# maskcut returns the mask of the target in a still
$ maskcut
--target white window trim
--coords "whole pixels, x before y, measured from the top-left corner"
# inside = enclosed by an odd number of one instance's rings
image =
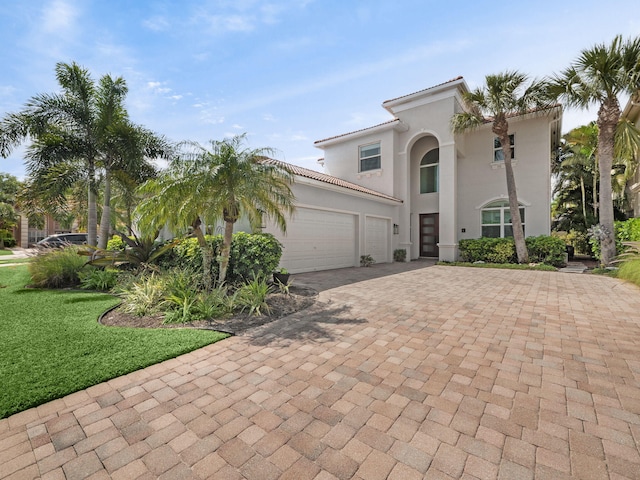
[[[358,146],[358,173],[363,174],[368,174],[372,172],[380,171],[382,166],[381,149],[381,141],[377,141]],[[379,165],[377,168],[362,170],[362,161],[377,157],[379,161]],[[362,157],[362,152],[363,148],[374,146],[374,145],[378,145],[379,153],[376,155],[371,155],[367,157]]]
[[[505,237],[505,226],[513,226],[513,223],[505,223],[504,219],[505,215],[505,211],[509,211],[510,209],[507,201],[507,206],[493,207],[487,207],[491,204],[501,200],[506,201],[503,199],[496,199],[489,202],[484,206],[479,208],[480,212],[480,231],[481,237],[483,237],[482,233],[483,227],[491,227],[500,226],[500,236],[496,238],[510,238],[512,237]],[[482,213],[485,211],[495,211],[500,210],[500,224],[487,224],[483,223],[482,218]],[[527,218],[526,211],[528,205],[522,202],[518,202],[519,209],[525,211],[525,219]],[[526,222],[522,222],[523,230],[526,226]],[[486,237],[489,238],[495,238],[497,237]]]
[[[498,147],[494,146],[497,139],[499,141],[498,137],[493,136],[493,141],[494,145],[493,148],[493,152],[492,163],[499,164],[504,164],[504,159],[500,160],[496,159],[496,153],[502,150],[502,146]],[[509,134],[510,142],[511,144],[511,138],[513,138],[513,142],[511,147],[513,151],[512,159],[512,163],[517,159],[516,150],[516,144],[515,133],[511,133],[513,134]]]
[[[435,167],[436,171],[436,190],[432,192],[422,192],[420,183],[418,187],[420,195],[427,195],[435,193],[439,193],[439,153],[438,156],[438,162],[422,165],[421,163],[419,166],[419,176],[418,181],[421,182],[422,169],[433,168]],[[424,155],[422,161],[426,155],[428,155],[432,151],[438,148],[431,150]]]

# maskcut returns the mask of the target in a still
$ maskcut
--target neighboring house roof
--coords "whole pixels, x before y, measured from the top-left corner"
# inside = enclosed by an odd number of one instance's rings
[[[262,161],[266,164],[286,166],[294,175],[333,185],[361,193],[370,195],[400,203],[404,203],[402,200],[389,195],[343,180],[339,178],[295,165],[273,159],[268,158]]]

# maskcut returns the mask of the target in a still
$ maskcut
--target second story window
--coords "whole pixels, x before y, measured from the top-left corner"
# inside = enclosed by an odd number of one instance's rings
[[[376,143],[367,145],[359,147],[359,171],[362,172],[372,170],[381,169],[380,141]]]
[[[439,153],[439,149],[436,148],[428,152],[421,161],[420,168],[420,194],[438,192],[438,175]]]
[[[504,162],[504,155],[501,143],[498,137],[494,137],[494,162]],[[514,134],[510,134],[509,136],[511,156],[512,161],[515,157],[515,149]]]

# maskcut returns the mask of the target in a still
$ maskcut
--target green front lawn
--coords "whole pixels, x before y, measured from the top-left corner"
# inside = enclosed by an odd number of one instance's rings
[[[11,250],[1,249],[0,250],[0,256],[7,255],[13,255],[13,252]]]
[[[117,299],[107,294],[72,291],[44,290],[23,288],[29,281],[27,266],[0,267],[0,419],[13,414],[113,378],[188,352],[223,339],[227,335],[216,332],[187,329],[136,329],[101,326],[97,321],[99,315],[117,303]]]
[[[26,258],[10,258],[4,257],[0,259],[0,265],[4,264],[23,263],[27,263],[32,259],[28,257]]]

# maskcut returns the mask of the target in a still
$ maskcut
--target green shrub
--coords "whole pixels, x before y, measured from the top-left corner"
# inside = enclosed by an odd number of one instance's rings
[[[513,263],[517,263],[517,259],[515,245],[513,241],[503,241],[495,244],[492,250],[488,253],[487,257],[487,261],[494,263],[500,264]]]
[[[548,264],[557,267],[561,267],[565,265],[566,244],[562,239],[553,236],[542,235],[535,237],[527,237],[525,240],[529,256],[530,262]]]
[[[227,275],[227,283],[242,283],[255,276],[268,275],[276,269],[280,261],[282,250],[280,242],[271,234],[251,234],[240,232],[233,234],[230,259]],[[172,254],[163,265],[168,266],[193,269],[195,271],[202,271],[202,254],[201,249],[196,238],[191,237],[181,240],[173,249]],[[207,235],[205,239],[213,249],[214,259],[220,254],[223,239],[221,235],[211,236]],[[214,278],[218,278],[219,264],[215,259],[211,266],[211,271]]]
[[[491,258],[505,257],[509,249],[508,247],[500,247],[496,251],[497,245],[508,244],[513,245],[513,240],[509,238],[493,238],[484,237],[475,239],[463,239],[459,241],[459,251],[461,259],[466,262],[486,262],[495,263]],[[510,263],[508,261],[499,263]]]
[[[575,253],[592,256],[593,252],[591,246],[589,242],[589,238],[586,232],[580,232],[573,230],[566,234],[564,239],[567,245],[571,245],[575,248]]]
[[[111,290],[115,286],[118,279],[118,275],[117,271],[109,269],[91,268],[79,273],[80,285],[82,289],[105,291]]]
[[[476,239],[463,239],[459,241],[459,250],[462,261],[466,262],[511,263],[518,263],[513,238],[488,238],[484,237]],[[564,257],[566,250],[565,242],[559,238],[551,236],[542,235],[537,237],[529,237],[525,239],[531,262],[546,263],[557,267],[564,264]]]
[[[10,230],[0,230],[0,238],[1,238],[5,248],[10,248],[15,247],[17,243]]]
[[[130,284],[127,289],[121,290],[119,294],[122,300],[122,307],[124,312],[139,316],[151,315],[159,312],[164,308],[165,298],[165,280],[153,273],[150,275],[144,275],[139,277]]]
[[[406,260],[406,249],[395,249],[393,253],[393,257],[395,262],[405,262]]]
[[[230,258],[229,268],[227,276],[229,282],[234,283],[244,282],[257,277],[265,277],[269,275],[278,267],[282,253],[282,246],[278,240],[271,234],[251,234],[243,232],[238,232],[233,235]]]
[[[361,255],[360,258],[360,265],[363,267],[369,267],[375,263],[375,261],[371,255],[367,254],[365,255]]]
[[[640,218],[632,218],[628,220],[615,222],[616,240],[616,250],[618,254],[624,253],[627,248],[623,243],[626,242],[633,242],[640,241]]]
[[[635,258],[635,259],[624,262],[620,265],[617,273],[617,277],[631,282],[639,286],[640,286],[640,258]]]
[[[106,249],[110,251],[124,251],[126,246],[125,242],[122,239],[119,235],[114,235],[113,237],[108,240]]]
[[[74,246],[68,246],[64,248],[44,251],[35,256],[28,265],[32,285],[41,288],[56,288],[73,287],[79,285],[80,281],[79,273],[85,265],[85,259],[78,254],[79,247]]]

